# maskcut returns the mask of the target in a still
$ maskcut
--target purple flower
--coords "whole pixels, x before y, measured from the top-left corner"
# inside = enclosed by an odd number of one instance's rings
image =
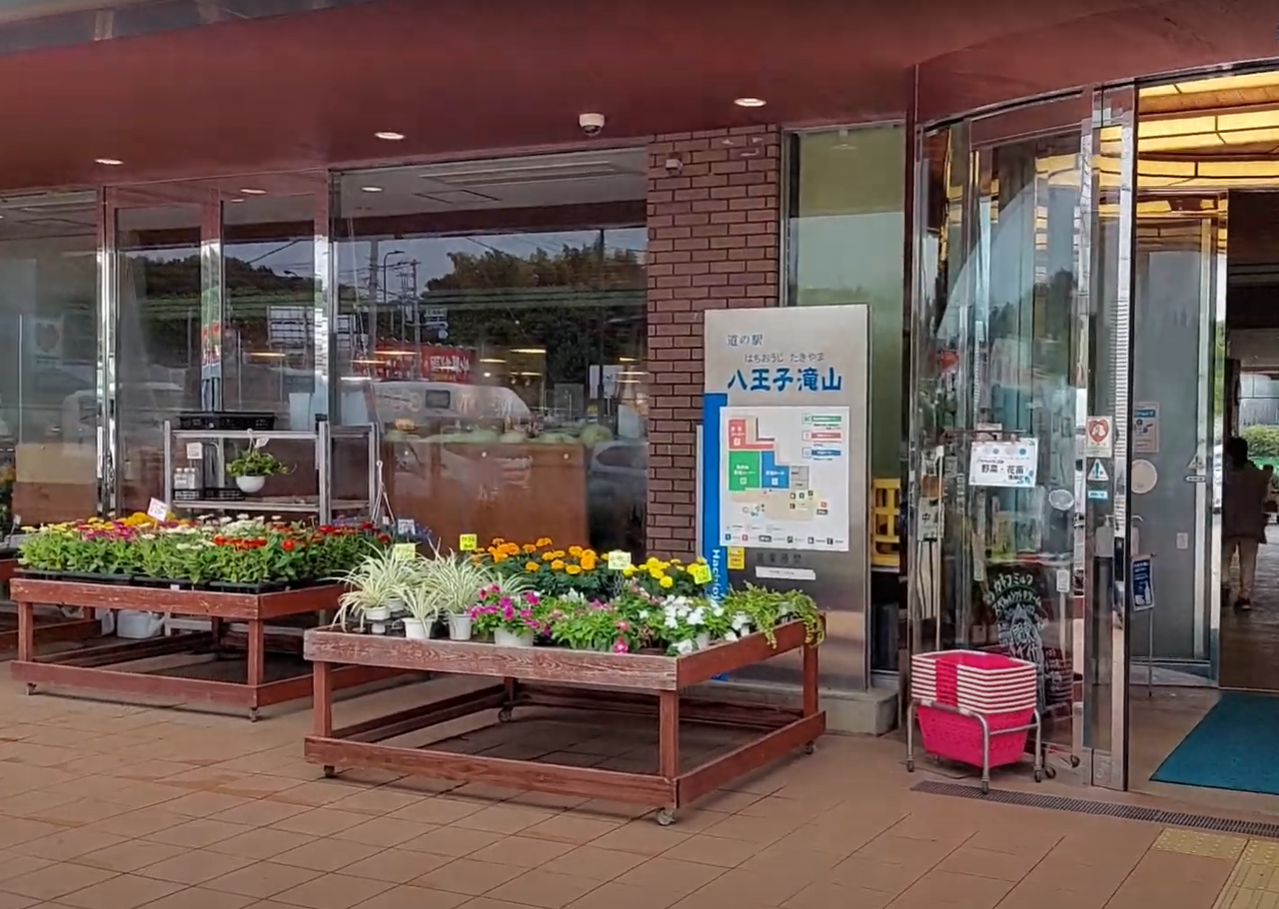
[[[512,600],[508,597],[502,597],[499,602],[499,606],[500,606],[505,610],[509,610],[512,605]]]
[[[528,592],[524,594],[524,598],[530,606],[537,606],[540,602],[540,597],[534,592]]]

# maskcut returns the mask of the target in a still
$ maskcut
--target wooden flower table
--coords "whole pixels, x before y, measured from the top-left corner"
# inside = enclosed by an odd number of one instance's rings
[[[668,826],[678,808],[801,747],[809,751],[826,729],[826,716],[818,704],[818,647],[806,645],[803,623],[793,622],[777,628],[775,649],[759,634],[676,658],[655,654],[611,654],[546,647],[525,648],[443,640],[413,641],[398,637],[314,630],[305,633],[304,655],[314,663],[313,733],[305,739],[305,759],[324,766],[325,776],[334,776],[339,767],[377,768],[446,779],[660,806],[657,822]],[[511,721],[513,708],[525,705],[584,708],[657,718],[658,734],[658,773],[638,773],[384,744],[386,740],[494,708],[499,722]],[[337,663],[486,677],[497,681],[483,688],[340,729],[333,729],[331,703]],[[796,709],[681,698],[680,690],[802,647],[803,653],[803,707]],[[726,754],[690,768],[680,767],[680,720],[753,730],[759,737]]]
[[[284,674],[273,672],[266,659],[268,651],[298,651],[297,640],[269,638],[265,628],[269,621],[335,609],[342,587],[334,584],[273,593],[255,594],[64,581],[18,577],[11,580],[11,596],[18,606],[17,659],[9,663],[12,678],[26,683],[30,694],[38,684],[103,692],[170,697],[189,702],[247,707],[250,719],[256,720],[259,708],[305,698],[313,685],[305,669]],[[137,610],[209,619],[211,629],[138,640],[109,639],[103,643],[58,654],[36,657],[37,627],[34,611],[35,604],[82,607],[88,610]],[[222,674],[207,671],[210,662],[159,669],[129,665],[161,658],[228,654],[239,646],[247,652],[247,679],[243,682],[198,676]],[[345,666],[332,669],[329,685],[337,689],[403,674],[374,666]],[[246,623],[247,635],[231,634],[227,623]]]
[[[91,617],[80,618],[53,616],[49,617],[35,616],[34,641],[35,646],[57,643],[83,641],[98,636],[101,624]],[[19,640],[18,613],[3,610],[0,614],[0,653],[11,653],[17,650]],[[11,582],[20,566],[17,558],[0,559],[0,582]]]

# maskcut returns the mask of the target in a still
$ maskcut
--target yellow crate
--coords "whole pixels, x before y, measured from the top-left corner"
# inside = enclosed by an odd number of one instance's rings
[[[874,479],[872,484],[871,535],[871,566],[900,570],[900,538],[897,532],[897,523],[900,512],[900,479]]]

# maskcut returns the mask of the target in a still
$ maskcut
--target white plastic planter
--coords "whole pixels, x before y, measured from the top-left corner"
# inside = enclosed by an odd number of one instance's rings
[[[240,476],[235,478],[237,486],[241,492],[251,495],[261,492],[265,484],[265,477],[259,476]]]
[[[472,619],[469,614],[463,613],[461,614],[450,614],[448,618],[449,638],[455,641],[469,641],[472,636]]]
[[[525,633],[516,633],[503,629],[497,629],[494,633],[494,642],[496,646],[511,647],[532,647],[534,643],[534,634],[532,630]]]

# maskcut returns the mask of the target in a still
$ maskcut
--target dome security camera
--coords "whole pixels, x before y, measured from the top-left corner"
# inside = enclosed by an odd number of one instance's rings
[[[589,137],[597,136],[603,131],[606,121],[605,116],[601,113],[583,113],[579,115],[579,126],[585,135]]]

